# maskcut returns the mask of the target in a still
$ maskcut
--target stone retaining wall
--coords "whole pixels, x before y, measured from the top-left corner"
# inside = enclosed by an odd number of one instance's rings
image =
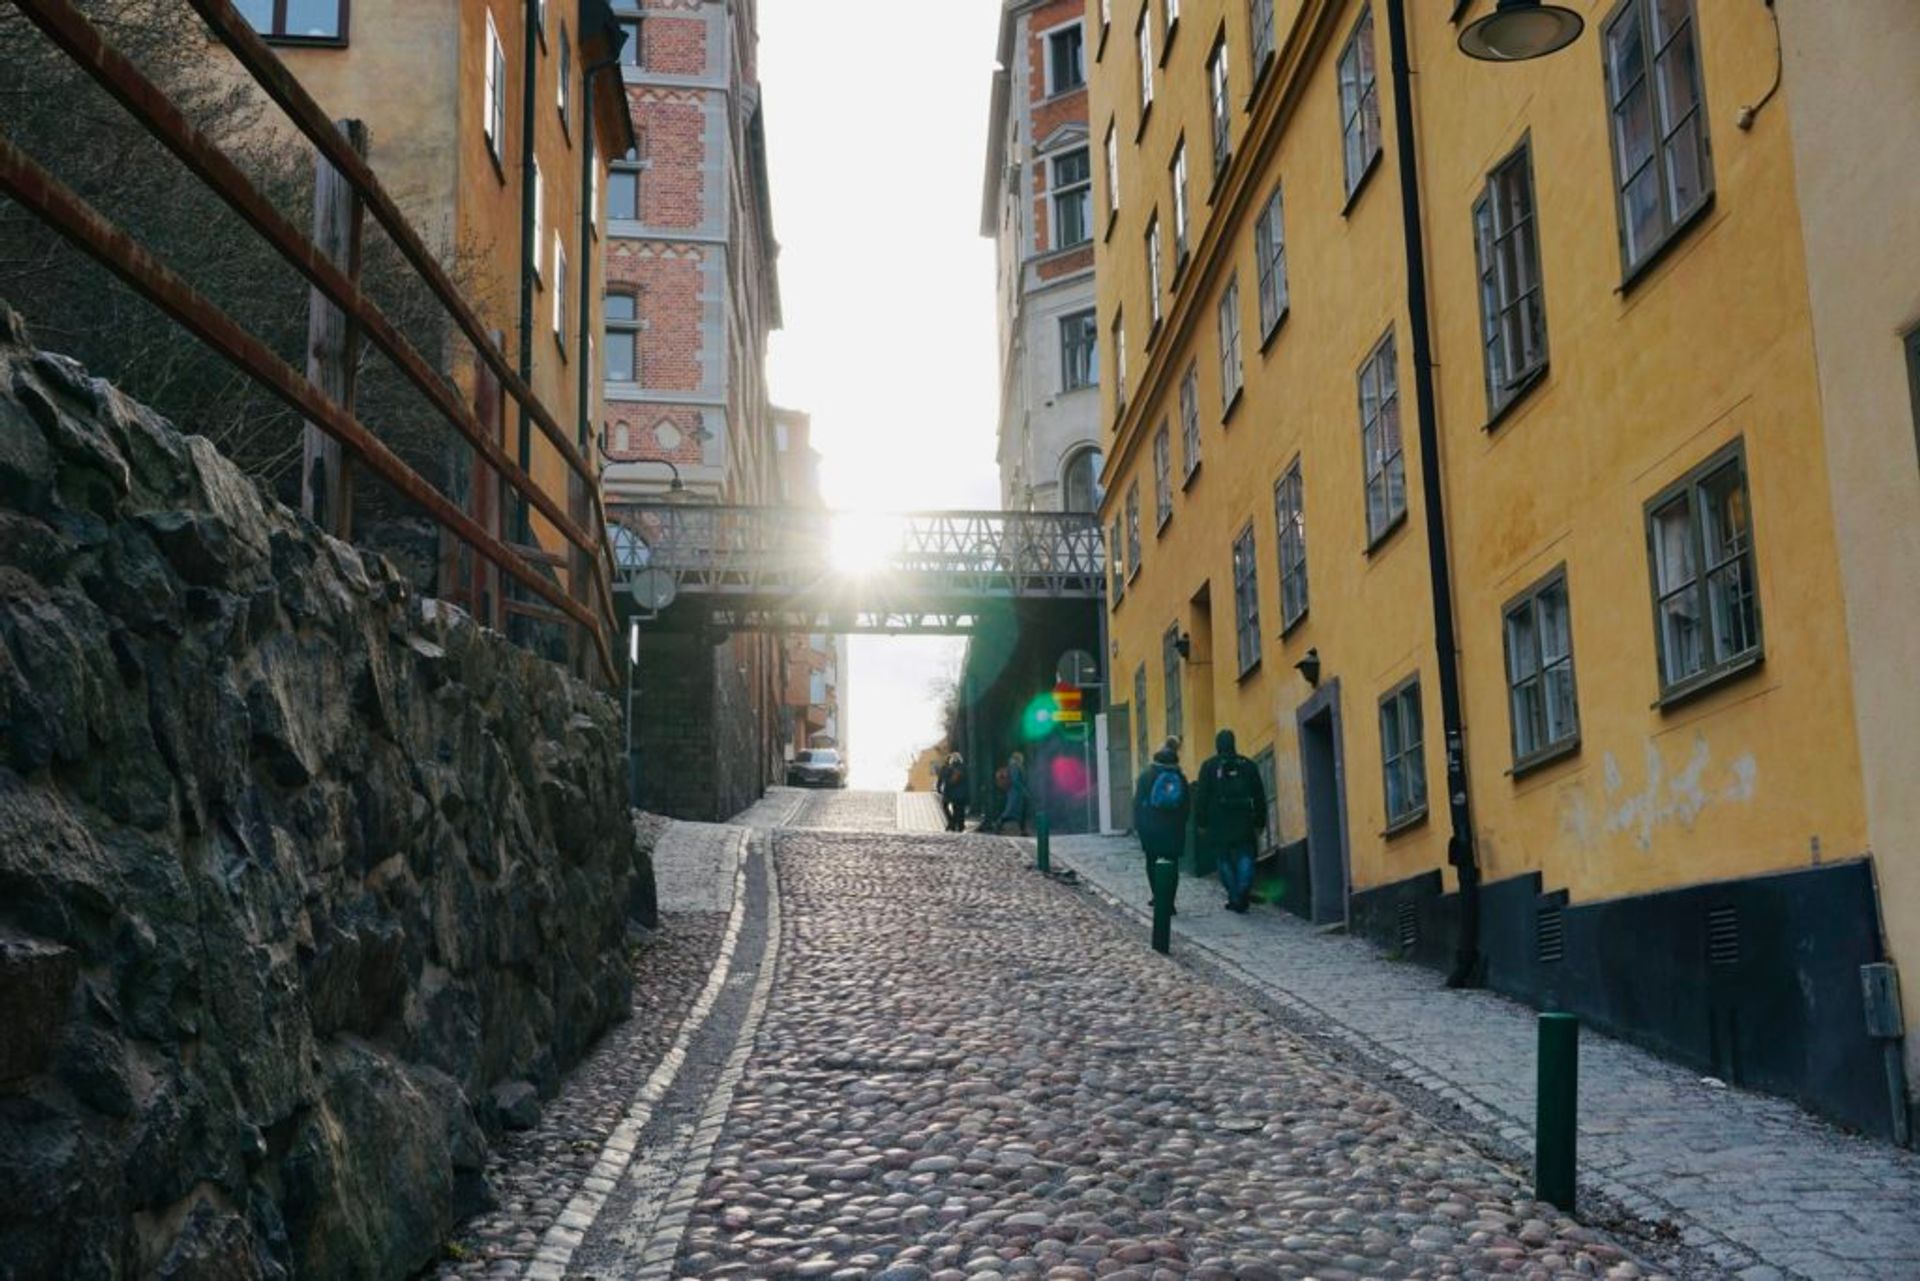
[[[487,1131],[520,1116],[629,1004],[623,930],[633,846],[615,703],[409,588],[384,560],[363,556],[274,502],[200,438],[186,436],[62,358],[33,351],[17,318],[0,306],[0,1277],[401,1277],[427,1263],[455,1221],[487,1200],[482,1173]]]

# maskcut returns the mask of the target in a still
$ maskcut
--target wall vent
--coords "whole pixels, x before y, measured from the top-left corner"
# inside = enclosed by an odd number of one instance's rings
[[[1560,905],[1538,909],[1536,916],[1536,951],[1538,963],[1553,964],[1563,961],[1565,953],[1565,944],[1563,911]]]
[[[1401,950],[1410,951],[1418,941],[1417,904],[1409,899],[1400,903],[1397,910],[1397,932],[1398,944]]]
[[[1740,959],[1739,923],[1737,907],[1728,905],[1709,909],[1706,925],[1708,962],[1713,965],[1736,965]]]

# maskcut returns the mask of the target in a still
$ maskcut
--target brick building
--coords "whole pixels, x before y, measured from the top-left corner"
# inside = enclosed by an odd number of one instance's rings
[[[683,501],[755,505],[778,501],[780,489],[774,420],[765,382],[765,341],[781,320],[756,63],[757,7],[753,0],[654,0],[645,7],[615,5],[630,33],[621,70],[635,130],[636,148],[612,167],[607,186],[607,291],[600,352],[604,377],[605,484],[609,503],[664,495],[672,479],[684,482]],[[749,804],[781,772],[783,676],[779,643],[772,637],[643,634],[636,677],[643,699],[637,733],[644,805],[675,816],[717,819]]]

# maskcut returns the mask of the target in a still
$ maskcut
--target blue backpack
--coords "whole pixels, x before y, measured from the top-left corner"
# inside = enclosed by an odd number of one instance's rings
[[[1173,769],[1158,769],[1155,774],[1148,796],[1148,808],[1161,811],[1176,812],[1185,804],[1187,795],[1187,784],[1181,773]]]

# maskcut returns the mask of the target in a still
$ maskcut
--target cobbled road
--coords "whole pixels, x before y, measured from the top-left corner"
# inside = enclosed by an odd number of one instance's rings
[[[898,829],[909,809],[888,793],[808,795],[780,810],[785,827],[755,835],[743,872],[759,928],[746,928],[710,1016],[689,1036],[687,1062],[596,1215],[582,1216],[552,1274],[582,1277],[823,1277],[838,1281],[1050,1281],[1471,1276],[1646,1276],[1617,1241],[1531,1200],[1523,1177],[1290,1032],[1241,993],[1151,953],[1137,931],[1083,894],[1031,870],[1031,843]]]

